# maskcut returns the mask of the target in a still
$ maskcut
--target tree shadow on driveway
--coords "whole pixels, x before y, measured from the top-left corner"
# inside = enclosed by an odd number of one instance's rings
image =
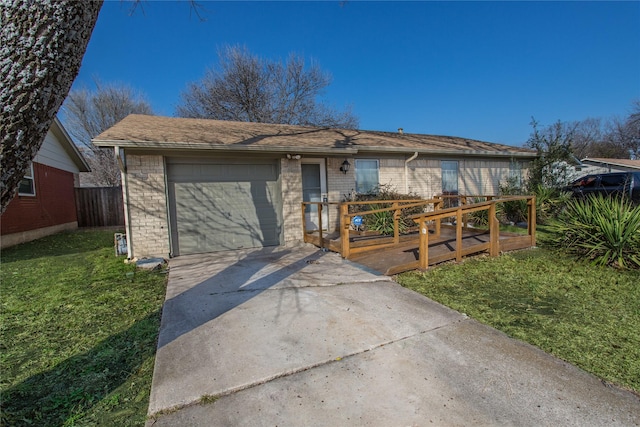
[[[172,264],[164,307],[158,345],[160,349],[185,334],[217,318],[263,292],[286,280],[312,263],[316,262],[327,253],[315,250],[311,253],[301,248],[299,256],[292,249],[272,248],[265,248],[260,250],[230,252],[178,258]]]

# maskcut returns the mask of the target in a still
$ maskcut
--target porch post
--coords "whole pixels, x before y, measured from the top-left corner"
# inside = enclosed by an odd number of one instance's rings
[[[323,230],[323,225],[322,221],[323,213],[323,203],[321,202],[319,203],[318,204],[318,213],[319,231],[319,235],[320,247],[324,249]]]
[[[422,271],[428,269],[428,236],[429,234],[425,218],[421,217],[418,222],[419,226],[420,239],[419,244],[419,267]]]
[[[398,202],[394,202],[392,206],[394,210],[393,216],[394,224],[394,244],[399,244],[399,227],[400,211],[398,208]]]
[[[436,238],[440,238],[441,228],[441,219],[442,218],[438,217],[435,220],[435,236]],[[435,204],[434,202],[434,211],[439,211],[442,207],[443,201],[444,200],[440,198]]]
[[[531,196],[528,201],[528,233],[531,239],[530,243],[531,247],[536,245],[536,224],[537,220],[536,213],[536,196]]]
[[[348,258],[350,254],[349,232],[349,228],[350,224],[348,213],[348,203],[340,203],[340,226],[341,248],[341,254],[343,258]]]
[[[303,242],[306,243],[308,242],[306,226],[306,221],[305,210],[306,206],[304,201],[301,205],[302,224],[303,238]]]
[[[456,262],[460,262],[462,259],[462,251],[463,229],[463,223],[462,206],[459,206],[456,212]]]
[[[499,223],[496,217],[496,204],[494,201],[490,206],[488,215],[490,234],[490,246],[489,250],[490,256],[494,257],[498,256],[499,252]]]

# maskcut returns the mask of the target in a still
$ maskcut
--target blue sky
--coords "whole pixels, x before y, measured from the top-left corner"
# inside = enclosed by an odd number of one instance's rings
[[[202,1],[204,22],[197,18],[187,2],[147,1],[130,17],[131,2],[105,1],[74,87],[91,86],[94,76],[105,82],[123,82],[144,93],[157,114],[172,116],[186,85],[201,78],[207,67],[215,66],[218,48],[226,44],[244,44],[253,53],[269,59],[283,59],[292,51],[314,60],[334,77],[323,98],[338,109],[351,104],[364,130],[396,131],[400,126],[406,132],[457,136],[521,146],[530,135],[532,115],[542,125],[591,117],[627,116],[633,100],[640,98],[640,2],[481,2],[374,2],[350,1],[343,5],[338,2],[245,2],[241,1],[223,2]]]

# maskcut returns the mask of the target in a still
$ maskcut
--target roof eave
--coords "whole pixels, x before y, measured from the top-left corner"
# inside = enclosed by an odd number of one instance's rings
[[[615,162],[601,160],[588,158],[585,158],[581,161],[584,165],[584,163],[588,163],[588,162],[605,166],[612,166],[640,170],[640,167],[633,165]]]
[[[410,154],[415,153],[433,155],[444,155],[474,157],[533,158],[538,157],[535,152],[506,151],[468,150],[421,149],[412,147],[392,147],[355,145],[346,147],[333,147],[267,146],[232,144],[227,145],[210,143],[140,141],[122,140],[92,140],[96,146],[130,148],[138,150],[158,150],[175,151],[194,150],[224,152],[252,152],[256,153],[301,154],[350,155],[369,153]]]
[[[90,172],[91,170],[86,160],[79,150],[73,142],[71,137],[58,118],[54,116],[54,120],[51,127],[51,131],[58,134],[58,138],[62,138],[60,142],[63,148],[67,154],[75,164],[80,172]]]
[[[370,153],[378,152],[383,153],[403,153],[412,154],[416,152],[423,155],[427,154],[434,155],[453,155],[462,156],[485,157],[503,157],[510,158],[514,157],[523,158],[536,158],[537,154],[534,152],[506,151],[472,150],[459,150],[425,149],[406,147],[383,147],[359,146],[357,150],[361,153],[365,152]]]
[[[182,151],[187,150],[213,151],[220,152],[244,152],[290,154],[325,154],[329,155],[344,154],[356,154],[359,150],[349,147],[299,147],[277,146],[262,146],[233,144],[225,145],[210,143],[168,142],[157,142],[147,141],[143,142],[120,140],[94,140],[92,141],[96,146],[109,147],[132,148],[138,150],[160,150],[173,151],[178,150]]]

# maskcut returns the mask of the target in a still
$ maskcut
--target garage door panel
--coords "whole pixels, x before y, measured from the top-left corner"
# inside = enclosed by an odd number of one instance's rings
[[[281,197],[278,179],[278,171],[275,162],[270,164],[232,164],[226,165],[198,164],[169,164],[168,173],[172,201],[172,205],[173,249],[175,254],[199,253],[242,248],[270,246],[280,244],[282,218]]]
[[[275,164],[188,164],[177,163],[169,165],[169,172],[172,182],[227,182],[250,181],[277,181],[278,177],[278,169]]]

